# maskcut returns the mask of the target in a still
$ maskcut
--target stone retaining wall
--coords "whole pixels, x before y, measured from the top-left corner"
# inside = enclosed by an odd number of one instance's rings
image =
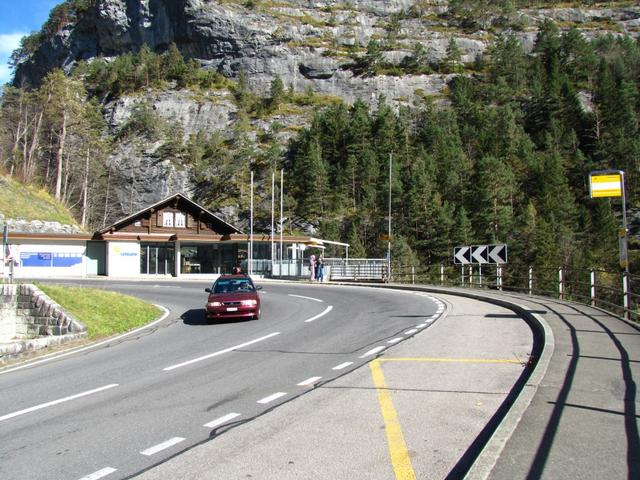
[[[86,326],[68,314],[56,303],[34,285],[26,284],[0,284],[0,364],[11,358],[52,345],[57,345],[88,336]]]

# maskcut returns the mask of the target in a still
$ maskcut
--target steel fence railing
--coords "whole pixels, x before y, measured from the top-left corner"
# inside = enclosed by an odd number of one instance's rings
[[[390,281],[401,283],[426,284],[448,286],[494,289],[562,299],[591,305],[602,308],[635,321],[640,320],[640,276],[617,272],[569,268],[545,269],[529,267],[523,268],[516,268],[505,265],[459,265],[442,264],[438,265],[392,265]]]

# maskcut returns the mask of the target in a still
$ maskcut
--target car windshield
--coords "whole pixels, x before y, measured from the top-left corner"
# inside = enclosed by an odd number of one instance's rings
[[[252,284],[249,279],[239,278],[241,279],[221,279],[217,281],[214,285],[213,289],[213,293],[219,293],[242,292],[253,292],[254,288]]]

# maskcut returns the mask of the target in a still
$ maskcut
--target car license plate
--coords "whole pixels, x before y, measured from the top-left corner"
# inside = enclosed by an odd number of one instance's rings
[[[227,312],[234,312],[238,310],[238,308],[236,307],[227,307]]]

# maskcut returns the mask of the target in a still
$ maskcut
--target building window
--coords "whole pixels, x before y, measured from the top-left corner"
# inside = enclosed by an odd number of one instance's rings
[[[176,212],[178,213],[175,213],[175,227],[180,228],[185,228],[186,225],[185,214],[180,212]]]
[[[174,216],[173,212],[163,212],[163,227],[173,227],[174,225]]]

